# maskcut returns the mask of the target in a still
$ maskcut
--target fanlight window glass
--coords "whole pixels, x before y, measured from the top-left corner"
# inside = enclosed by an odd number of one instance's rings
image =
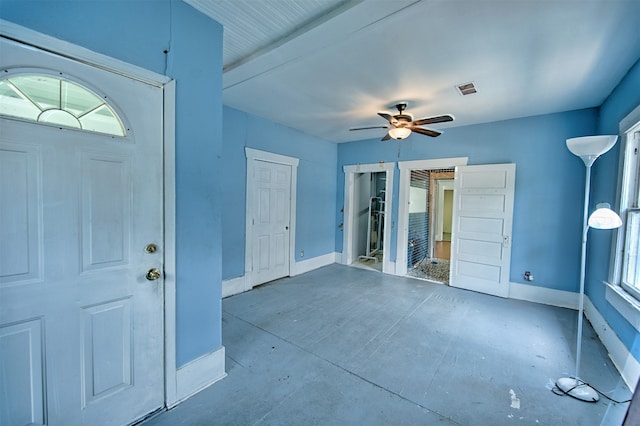
[[[12,117],[38,122],[118,136],[125,136],[124,126],[112,108],[101,98],[84,88],[72,82],[46,75],[20,75],[0,80],[0,115]]]

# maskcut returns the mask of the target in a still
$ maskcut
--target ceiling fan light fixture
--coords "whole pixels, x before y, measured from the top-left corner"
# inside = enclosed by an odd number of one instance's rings
[[[395,127],[391,129],[388,132],[391,137],[395,139],[400,140],[407,138],[411,133],[410,129],[406,127]]]
[[[352,128],[348,130],[360,130],[376,128],[382,128],[389,129],[381,141],[386,141],[392,138],[397,140],[401,140],[406,138],[414,132],[420,134],[432,137],[440,136],[442,132],[421,127],[420,126],[425,125],[450,122],[454,120],[453,116],[449,114],[427,117],[418,120],[414,120],[412,115],[403,113],[406,108],[406,103],[400,103],[395,105],[398,110],[398,114],[392,115],[385,112],[378,112],[378,115],[388,122],[387,126],[380,126]]]

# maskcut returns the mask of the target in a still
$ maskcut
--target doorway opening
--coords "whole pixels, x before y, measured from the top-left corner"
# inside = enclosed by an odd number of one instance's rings
[[[391,229],[390,218],[392,210],[395,163],[381,162],[374,164],[343,165],[345,175],[344,204],[344,225],[342,263],[346,265],[358,266],[377,270],[386,273],[395,273],[395,266],[390,259],[390,251]],[[375,259],[360,258],[360,256],[367,256]]]
[[[407,275],[414,277],[446,284],[449,282],[451,247],[454,184],[455,169],[451,168],[444,169],[433,169],[411,170],[409,184],[409,205],[407,259]]]
[[[355,207],[356,217],[355,223],[356,253],[357,257],[354,262],[355,266],[359,266],[382,271],[384,252],[385,209],[386,201],[386,172],[367,172],[355,174]]]

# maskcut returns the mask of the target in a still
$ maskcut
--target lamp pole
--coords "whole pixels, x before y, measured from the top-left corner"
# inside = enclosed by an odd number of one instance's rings
[[[589,228],[589,204],[591,167],[598,157],[611,149],[617,141],[617,135],[603,135],[566,139],[567,147],[571,153],[581,158],[585,164],[586,172],[584,196],[580,274],[580,280],[577,335],[575,377],[562,377],[556,381],[556,385],[563,393],[584,401],[595,402],[599,400],[598,392],[579,378],[579,372],[581,360],[584,306],[587,237]]]
[[[585,282],[586,272],[586,260],[587,236],[589,228],[588,223],[589,197],[590,191],[591,163],[586,166],[586,180],[584,196],[584,203],[583,226],[582,238],[580,276],[579,303],[576,356],[575,378],[579,380],[579,371],[581,363],[581,353],[582,341],[583,323],[584,301]]]

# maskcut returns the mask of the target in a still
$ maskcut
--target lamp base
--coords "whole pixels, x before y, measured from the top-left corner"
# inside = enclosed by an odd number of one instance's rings
[[[556,386],[565,394],[580,400],[590,402],[596,402],[600,399],[598,393],[591,387],[579,379],[571,377],[564,377],[556,380]]]

